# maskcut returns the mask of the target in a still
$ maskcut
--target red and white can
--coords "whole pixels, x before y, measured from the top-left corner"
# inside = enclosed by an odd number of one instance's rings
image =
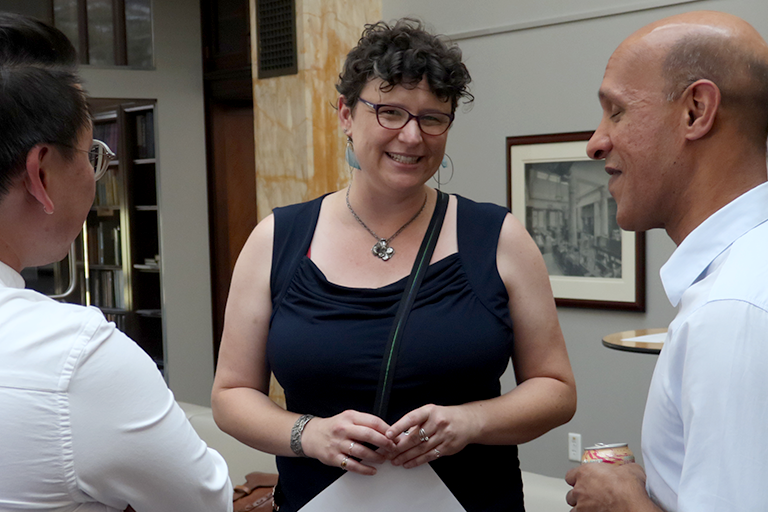
[[[636,462],[633,452],[629,448],[627,443],[607,444],[599,443],[594,446],[589,447],[585,449],[581,461],[582,464],[599,462],[604,463],[620,465]]]

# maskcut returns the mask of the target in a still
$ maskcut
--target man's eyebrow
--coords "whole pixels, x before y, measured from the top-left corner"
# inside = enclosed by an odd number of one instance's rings
[[[607,103],[614,104],[614,105],[623,103],[617,95],[612,91],[601,88],[598,92],[598,99],[601,104]]]

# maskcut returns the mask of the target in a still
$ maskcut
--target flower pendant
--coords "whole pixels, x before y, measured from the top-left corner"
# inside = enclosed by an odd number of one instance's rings
[[[392,247],[389,246],[386,240],[380,239],[372,248],[372,253],[379,258],[384,261],[388,260],[394,255],[395,251]]]

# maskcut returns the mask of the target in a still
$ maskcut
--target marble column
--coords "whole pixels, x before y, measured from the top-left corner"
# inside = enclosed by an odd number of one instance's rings
[[[349,170],[344,161],[345,139],[338,125],[337,115],[334,106],[338,96],[335,86],[347,53],[359,40],[364,24],[378,21],[381,16],[381,0],[296,0],[297,43],[298,51],[298,74],[261,80],[257,78],[257,53],[255,13],[255,0],[251,0],[251,16],[254,81],[254,111],[257,207],[259,220],[269,215],[274,207],[310,200],[324,193],[336,190],[346,185],[349,178]]]

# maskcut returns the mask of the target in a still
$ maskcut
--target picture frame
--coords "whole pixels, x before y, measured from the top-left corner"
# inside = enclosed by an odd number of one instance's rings
[[[621,230],[616,222],[616,203],[608,191],[608,177],[603,162],[591,160],[586,154],[586,145],[593,131],[506,137],[507,163],[507,206],[515,217],[525,226],[544,256],[557,306],[645,312],[646,301],[645,232],[633,233]]]

